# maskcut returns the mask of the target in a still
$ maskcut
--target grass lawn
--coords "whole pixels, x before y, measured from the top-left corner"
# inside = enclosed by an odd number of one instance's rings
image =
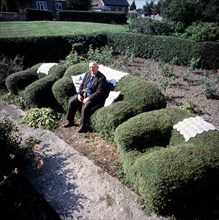
[[[82,22],[76,22],[54,21],[31,21],[13,22],[9,21],[11,22],[0,22],[0,38],[5,37],[16,37],[39,36],[49,36],[53,35],[60,36],[64,36],[78,34],[93,33],[102,31],[105,32],[117,32],[115,33],[122,32],[128,30],[127,26],[123,25],[107,24],[100,23]]]

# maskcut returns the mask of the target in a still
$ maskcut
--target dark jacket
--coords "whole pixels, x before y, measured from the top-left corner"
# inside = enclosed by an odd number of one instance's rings
[[[89,97],[90,101],[92,101],[101,105],[104,105],[104,103],[109,94],[109,86],[107,81],[105,75],[98,71],[95,75],[95,77],[92,81],[91,88],[91,94]],[[90,80],[91,76],[91,72],[87,72],[84,77],[81,84],[80,83],[79,92],[77,93],[82,94],[86,87],[86,86]]]

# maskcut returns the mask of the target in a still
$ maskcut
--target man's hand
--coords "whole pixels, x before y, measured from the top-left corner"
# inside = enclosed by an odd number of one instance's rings
[[[84,99],[83,96],[82,97],[79,93],[78,95],[78,100],[81,102],[83,102]]]
[[[84,99],[83,100],[84,105],[89,99],[89,97],[88,97]]]

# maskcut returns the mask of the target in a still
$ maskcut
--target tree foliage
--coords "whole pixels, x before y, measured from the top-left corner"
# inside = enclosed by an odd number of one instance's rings
[[[133,11],[131,10],[136,10],[136,5],[134,0],[130,6],[130,10]]]
[[[17,11],[16,6],[16,4],[14,0],[0,0],[0,10],[4,12],[15,12]]]
[[[147,13],[145,14],[152,15],[160,14],[160,2],[155,3],[155,1],[153,0],[149,1],[151,2],[146,2],[145,6],[144,4],[143,7],[145,11]]]
[[[89,10],[91,6],[91,0],[66,0],[66,5],[67,9],[72,10]]]
[[[219,21],[219,1],[217,0],[160,0],[161,8],[161,15],[171,21],[179,23],[182,23],[184,27],[188,27],[191,24],[196,21],[202,21],[215,22]]]

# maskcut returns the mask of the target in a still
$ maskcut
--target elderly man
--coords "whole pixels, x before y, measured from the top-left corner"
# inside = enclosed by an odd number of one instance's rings
[[[66,127],[70,127],[74,125],[74,119],[77,109],[81,114],[80,125],[78,131],[79,132],[86,132],[89,126],[90,121],[90,117],[93,112],[104,105],[104,103],[109,93],[108,84],[108,83],[105,76],[99,71],[98,72],[99,67],[97,63],[93,61],[89,63],[89,72],[86,73],[80,85],[78,94],[77,94],[70,99],[68,108],[67,113],[67,119],[68,123],[63,126]]]

